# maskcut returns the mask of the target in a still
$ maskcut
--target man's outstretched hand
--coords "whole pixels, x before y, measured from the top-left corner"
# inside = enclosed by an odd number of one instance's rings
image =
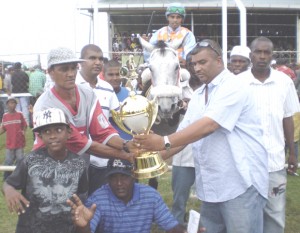
[[[93,218],[96,208],[96,204],[94,204],[89,208],[85,207],[78,196],[75,194],[74,193],[72,197],[73,201],[70,199],[67,200],[67,204],[72,208],[72,219],[75,225],[78,227],[82,228],[89,227],[89,223],[92,218]]]

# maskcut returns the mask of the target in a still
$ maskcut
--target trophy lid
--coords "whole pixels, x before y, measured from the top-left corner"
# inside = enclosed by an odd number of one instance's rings
[[[158,106],[156,101],[150,101],[145,97],[141,95],[136,95],[135,92],[130,92],[129,96],[121,103],[120,111],[116,112],[117,111],[112,110],[112,116],[117,125],[124,131],[130,134],[134,134],[149,133],[150,129],[154,123],[157,116],[158,110]]]
[[[133,91],[132,90],[129,94],[129,98],[128,96],[122,103],[122,105],[120,111],[122,115],[131,115],[148,112],[148,109],[151,104],[152,106],[152,103],[145,97],[141,95],[135,95],[137,94]]]

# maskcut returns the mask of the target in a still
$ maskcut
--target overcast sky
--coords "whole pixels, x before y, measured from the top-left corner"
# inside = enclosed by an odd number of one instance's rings
[[[89,17],[81,15],[76,9],[77,4],[77,0],[0,0],[0,20],[1,24],[0,43],[0,60],[16,61],[19,60],[26,63],[33,63],[37,58],[37,54],[41,54],[44,64],[46,54],[53,48],[60,46],[66,46],[74,50],[80,51],[81,47],[89,42]]]

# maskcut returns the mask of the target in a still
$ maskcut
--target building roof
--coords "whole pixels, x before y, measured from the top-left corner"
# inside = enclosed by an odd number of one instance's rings
[[[120,35],[124,33],[144,33],[152,32],[166,24],[165,10],[168,5],[173,2],[180,2],[187,8],[187,14],[183,25],[188,28],[193,28],[195,34],[200,38],[205,34],[209,35],[215,39],[219,39],[221,35],[222,17],[222,0],[79,0],[77,8],[84,11],[88,11],[91,16],[95,7],[93,3],[97,1],[97,7],[99,12],[108,12],[112,30]],[[269,37],[274,34],[273,39],[280,39],[285,38],[283,41],[290,43],[296,40],[295,25],[296,19],[300,13],[300,0],[239,0],[245,5],[247,13],[247,29],[251,38],[262,34],[266,32]],[[231,37],[234,39],[239,33],[239,11],[235,0],[227,0],[228,12],[228,27],[231,27]],[[286,37],[282,36],[289,35]]]
[[[188,0],[190,1],[182,0],[124,0],[98,0],[98,7],[100,11],[114,10],[127,9],[134,9],[138,10],[145,9],[158,9],[165,8],[169,4],[173,2],[181,2],[185,7],[189,9],[191,8],[195,9],[200,8],[215,8],[222,7],[222,0]],[[258,0],[240,0],[244,4],[246,8],[261,8],[268,9],[266,8],[283,9],[300,9],[300,0],[268,0],[264,1]],[[228,0],[227,3],[228,7],[236,8],[236,4],[234,0]]]

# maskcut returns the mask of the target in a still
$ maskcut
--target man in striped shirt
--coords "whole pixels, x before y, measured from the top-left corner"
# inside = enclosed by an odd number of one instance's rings
[[[84,206],[78,197],[75,194],[72,201],[68,200],[67,202],[72,208],[74,222],[77,227],[78,231],[83,233],[87,232],[118,233],[151,233],[152,222],[154,222],[167,232],[174,233],[187,232],[177,221],[172,215],[158,192],[154,189],[148,186],[139,183],[135,183],[135,179],[132,175],[133,168],[132,164],[125,160],[114,159],[110,159],[108,163],[108,168],[106,176],[108,177],[108,183],[96,191],[89,197]],[[206,229],[201,228],[200,233]]]
[[[286,185],[287,181],[285,165],[285,144],[289,149],[288,164],[288,169],[293,172],[297,172],[297,160],[295,156],[294,143],[294,132],[293,115],[300,110],[297,94],[293,82],[288,76],[283,73],[273,69],[270,65],[272,60],[273,52],[273,45],[272,41],[265,37],[258,37],[252,42],[250,47],[251,51],[250,57],[252,62],[252,68],[242,73],[237,78],[244,79],[250,86],[252,94],[255,100],[256,108],[260,117],[263,129],[263,141],[268,153],[269,184],[268,201],[264,211],[264,233],[274,232],[279,233],[283,233],[285,225]]]

